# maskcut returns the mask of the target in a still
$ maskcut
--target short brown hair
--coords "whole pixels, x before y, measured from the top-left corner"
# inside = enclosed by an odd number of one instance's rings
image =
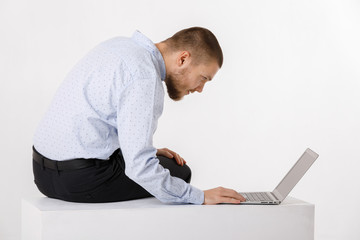
[[[214,34],[210,30],[200,27],[193,27],[186,29],[182,30],[176,33],[171,37],[164,41],[167,45],[171,51],[175,51],[184,50],[188,51],[197,59],[202,62],[207,61],[210,59],[216,59],[220,69],[223,63],[223,54],[220,46]]]

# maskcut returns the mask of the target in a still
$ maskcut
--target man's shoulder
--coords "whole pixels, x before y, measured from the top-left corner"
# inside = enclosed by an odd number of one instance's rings
[[[103,42],[98,45],[98,50],[102,51],[103,54],[107,54],[114,57],[118,60],[122,62],[128,69],[127,69],[135,74],[140,73],[149,74],[149,72],[153,72],[156,68],[153,58],[150,52],[146,49],[140,45],[135,42],[132,38],[124,37],[114,37]]]
[[[151,54],[144,48],[128,37],[121,37],[117,36],[119,37],[114,37],[105,41],[101,42],[98,46],[99,49],[106,52],[110,52],[118,55],[118,57],[126,59],[127,58],[151,58]]]
[[[76,71],[86,69],[86,71],[90,71],[100,76],[109,76],[109,74],[113,76],[112,80],[116,80],[116,82],[121,82],[121,86],[127,86],[137,80],[144,79],[146,78],[155,82],[160,78],[157,64],[150,52],[145,48],[135,42],[132,38],[124,37],[114,37],[100,43],[91,50],[80,62],[80,67],[75,68]],[[107,74],[103,74],[105,70]]]

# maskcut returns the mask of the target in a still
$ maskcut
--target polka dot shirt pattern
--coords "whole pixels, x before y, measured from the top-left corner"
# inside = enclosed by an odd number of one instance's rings
[[[157,149],[153,146],[152,138],[157,126],[157,122],[163,111],[164,91],[162,82],[165,78],[165,64],[161,54],[152,41],[138,31],[136,31],[131,38],[117,37],[101,43],[93,49],[75,65],[66,77],[57,91],[51,104],[36,131],[34,137],[34,147],[43,155],[54,160],[64,161],[76,158],[96,158],[106,160],[116,149],[120,148],[123,154],[126,166],[125,174],[163,202],[174,202],[202,204],[204,200],[203,192],[178,178],[170,176],[169,171],[161,166],[156,156]]]

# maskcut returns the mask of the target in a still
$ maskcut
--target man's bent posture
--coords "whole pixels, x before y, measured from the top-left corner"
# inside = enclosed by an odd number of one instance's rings
[[[191,172],[184,159],[176,153],[166,148],[156,149],[153,145],[153,135],[156,129],[158,119],[162,113],[164,98],[163,82],[165,82],[169,96],[176,101],[193,92],[202,92],[205,83],[211,80],[222,65],[223,59],[222,51],[215,36],[207,29],[196,27],[180,31],[165,41],[155,44],[137,30],[131,38],[117,37],[99,44],[74,66],[58,90],[46,114],[38,127],[34,137],[33,160],[33,167],[35,182],[39,190],[48,197],[77,202],[107,202],[128,200],[154,196],[163,202],[171,202],[201,204],[232,203],[239,203],[245,199],[234,190],[220,187],[204,191],[200,190],[189,184],[191,177]]]

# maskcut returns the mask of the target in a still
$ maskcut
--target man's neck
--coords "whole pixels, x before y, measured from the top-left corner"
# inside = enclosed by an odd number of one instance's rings
[[[166,44],[162,42],[158,43],[156,43],[155,46],[157,47],[161,54],[164,60],[166,72],[167,73],[169,69],[168,62],[169,62],[168,57],[168,55],[166,49]]]

